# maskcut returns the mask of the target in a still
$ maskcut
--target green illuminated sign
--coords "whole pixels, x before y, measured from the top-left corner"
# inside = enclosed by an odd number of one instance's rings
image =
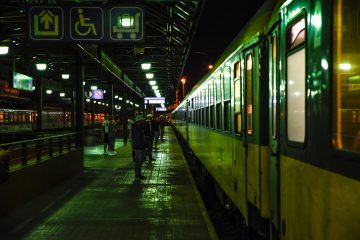
[[[51,6],[46,6],[30,6],[28,10],[29,25],[28,28],[28,39],[32,42],[37,42],[53,40],[55,41],[78,42],[82,41],[91,42],[126,42],[143,41],[144,35],[144,9],[140,6]]]

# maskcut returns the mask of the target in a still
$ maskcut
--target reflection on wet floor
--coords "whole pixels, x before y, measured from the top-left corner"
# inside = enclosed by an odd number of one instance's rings
[[[134,173],[134,166],[131,155],[131,144],[125,144],[121,141],[116,141],[116,156],[104,155],[103,145],[98,145],[94,147],[85,147],[85,168],[82,174],[57,187],[52,191],[36,199],[24,207],[29,209],[20,209],[14,212],[3,224],[8,229],[1,239],[54,239],[208,239],[212,238],[205,220],[194,190],[192,181],[185,166],[185,162],[172,130],[169,127],[166,131],[166,139],[158,145],[159,150],[153,154],[155,161],[150,163],[145,162],[142,169],[145,180],[135,180]]]

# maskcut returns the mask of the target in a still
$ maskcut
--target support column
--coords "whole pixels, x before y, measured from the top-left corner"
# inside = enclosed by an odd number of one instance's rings
[[[114,85],[112,81],[111,82],[110,89],[111,95],[110,93],[110,98],[111,98],[109,102],[110,112],[111,115],[114,120]]]
[[[74,131],[76,130],[76,121],[75,123],[76,116],[75,118],[76,111],[75,96],[75,92],[74,87],[75,89],[75,84],[72,85],[73,89],[71,91],[71,130]]]
[[[127,122],[128,117],[127,114],[127,102],[126,104],[127,96],[126,88],[127,87],[123,86],[123,98],[121,106],[122,115],[121,113],[122,118],[123,128],[123,129],[124,137],[123,135],[125,145],[127,142],[128,135]]]
[[[37,102],[37,127],[37,132],[40,132],[40,134],[43,130],[43,113],[42,115],[43,109],[43,93],[42,95],[43,90],[42,77],[38,76],[36,80],[36,89],[35,87],[36,92]]]
[[[77,56],[76,63],[76,131],[78,134],[77,143],[77,147],[83,147],[84,145],[84,125],[83,127],[84,119],[84,89],[83,85],[84,77],[84,69],[81,56]]]

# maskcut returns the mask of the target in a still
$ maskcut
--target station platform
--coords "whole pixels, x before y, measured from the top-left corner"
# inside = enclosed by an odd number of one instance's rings
[[[144,162],[141,173],[146,176],[146,180],[135,180],[134,171],[134,165],[131,154],[131,145],[118,140],[116,144],[116,155],[111,156],[103,154],[103,145],[97,145],[93,147],[85,147],[84,171],[77,176],[57,186],[50,191],[36,198],[0,219],[0,239],[48,239],[143,239],[217,239],[215,231],[208,217],[203,203],[187,166],[180,147],[171,128],[166,126],[164,141],[159,141],[158,150],[152,155],[156,160],[151,163]]]

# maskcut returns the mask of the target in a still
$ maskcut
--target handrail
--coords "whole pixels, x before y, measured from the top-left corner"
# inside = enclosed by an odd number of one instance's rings
[[[0,143],[0,148],[9,146],[14,145],[19,145],[21,144],[34,142],[39,141],[45,140],[53,138],[63,137],[68,136],[77,135],[77,132],[72,132],[74,133],[69,133],[57,135],[52,135],[47,137],[35,138],[33,139],[20,141],[7,143],[1,144]]]

